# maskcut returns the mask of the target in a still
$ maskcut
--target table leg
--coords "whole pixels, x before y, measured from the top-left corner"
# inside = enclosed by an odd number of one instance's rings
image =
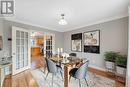
[[[68,87],[68,67],[66,66],[64,66],[64,87]]]

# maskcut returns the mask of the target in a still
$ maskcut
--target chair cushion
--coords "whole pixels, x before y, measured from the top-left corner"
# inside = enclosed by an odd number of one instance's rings
[[[78,69],[79,68],[74,68],[70,70],[69,75],[73,77],[74,77],[76,72]]]

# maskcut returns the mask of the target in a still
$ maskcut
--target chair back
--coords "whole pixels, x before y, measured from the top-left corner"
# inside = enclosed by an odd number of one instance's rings
[[[86,61],[83,65],[82,64],[78,70],[77,70],[75,74],[75,78],[80,79],[84,79],[86,76],[88,69],[88,67],[89,61]]]
[[[47,58],[45,58],[48,71],[50,73],[56,74],[57,70],[56,64],[51,60]]]
[[[69,56],[77,57],[75,56],[77,56],[76,53],[70,53]]]

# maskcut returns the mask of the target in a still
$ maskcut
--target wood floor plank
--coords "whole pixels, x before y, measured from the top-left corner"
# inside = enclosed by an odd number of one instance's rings
[[[34,78],[33,77],[30,71],[25,71],[25,74],[24,72],[26,79],[26,80],[28,87],[38,87],[38,85]]]
[[[3,84],[3,87],[12,87],[12,81],[10,79],[12,78],[10,74],[9,77],[8,75],[4,81],[4,83],[9,83],[7,84]]]
[[[26,76],[25,78],[24,73],[20,73],[22,74],[22,77],[20,77],[19,83],[21,87],[28,87],[26,80]]]

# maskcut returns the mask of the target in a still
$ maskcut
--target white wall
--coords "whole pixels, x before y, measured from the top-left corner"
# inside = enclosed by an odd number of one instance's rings
[[[86,58],[90,60],[90,66],[94,67],[98,69],[105,70],[104,61],[104,52],[109,51],[115,51],[120,52],[124,54],[127,54],[128,44],[127,45],[128,41],[128,35],[127,37],[128,29],[128,17],[124,17],[126,18],[123,18],[107,22],[103,23],[90,26],[89,26],[75,30],[69,31],[64,33],[64,49],[65,51],[70,53],[72,52],[71,49],[71,34],[79,33],[82,32],[82,33],[88,31],[96,30],[100,30],[100,54],[87,53],[81,52],[76,52],[79,57],[81,57]]]
[[[63,33],[55,31],[49,30],[47,29],[34,26],[21,23],[15,22],[4,20],[3,23],[3,29],[4,43],[5,51],[8,52],[11,56],[11,41],[7,41],[9,40],[7,39],[12,37],[12,31],[11,33],[12,29],[12,26],[15,26],[27,29],[32,30],[34,30],[44,32],[48,32],[54,34],[55,34],[55,42],[56,46],[55,44],[55,49],[57,52],[57,48],[63,48]]]
[[[126,81],[127,79],[126,87],[130,87],[130,21],[129,23],[129,27],[128,34],[129,32],[128,37],[128,54],[127,67],[127,74]],[[129,13],[129,22],[130,20],[130,4],[128,9]]]
[[[0,19],[0,36],[2,36],[2,40],[4,38],[3,35],[3,19]],[[3,49],[0,51],[0,55],[3,55],[4,46]],[[0,58],[2,57],[4,56],[0,56]]]

